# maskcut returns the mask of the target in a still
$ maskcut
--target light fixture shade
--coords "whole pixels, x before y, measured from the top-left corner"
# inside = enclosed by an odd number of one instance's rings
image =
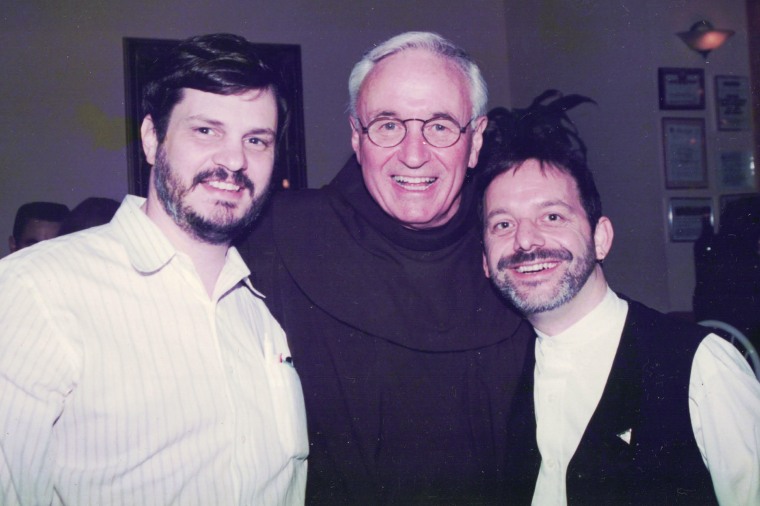
[[[689,31],[676,33],[692,50],[700,53],[706,59],[709,52],[719,47],[729,38],[734,35],[735,31],[726,29],[715,29],[709,21],[703,20],[693,24]]]

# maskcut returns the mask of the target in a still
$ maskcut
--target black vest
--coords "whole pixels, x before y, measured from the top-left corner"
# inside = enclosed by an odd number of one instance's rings
[[[569,505],[678,505],[718,504],[709,473],[703,462],[694,437],[689,414],[688,395],[691,366],[697,348],[708,331],[702,327],[672,319],[629,299],[629,309],[620,343],[602,396],[567,470],[567,497]],[[511,504],[530,504],[541,461],[536,440],[536,426],[533,399],[533,377],[535,358],[532,351],[525,364],[523,380],[516,398],[509,433],[517,450],[508,456],[508,470],[514,480],[505,492]],[[630,445],[618,437],[630,429]]]

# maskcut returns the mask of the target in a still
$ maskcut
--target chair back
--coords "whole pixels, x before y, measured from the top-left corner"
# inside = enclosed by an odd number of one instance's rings
[[[750,364],[759,382],[760,380],[760,358],[756,349],[747,337],[743,333],[733,326],[724,322],[717,320],[704,320],[699,322],[700,325],[711,328],[721,330],[729,334],[731,343],[735,345]]]

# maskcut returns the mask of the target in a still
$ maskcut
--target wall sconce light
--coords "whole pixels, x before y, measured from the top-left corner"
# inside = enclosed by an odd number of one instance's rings
[[[734,35],[735,31],[726,29],[715,29],[709,21],[701,20],[691,26],[689,31],[677,33],[678,37],[682,39],[687,45],[691,49],[701,54],[706,60],[709,53],[713,50],[719,47],[729,38]]]

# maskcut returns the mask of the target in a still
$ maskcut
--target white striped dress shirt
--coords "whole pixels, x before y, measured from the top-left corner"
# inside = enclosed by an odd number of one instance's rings
[[[143,200],[129,195],[110,224],[45,242],[0,260],[0,504],[135,505],[294,505],[304,503],[307,445],[303,397],[284,334],[250,284],[247,268],[235,249],[230,250],[211,299],[188,256],[178,252],[140,208]]]

